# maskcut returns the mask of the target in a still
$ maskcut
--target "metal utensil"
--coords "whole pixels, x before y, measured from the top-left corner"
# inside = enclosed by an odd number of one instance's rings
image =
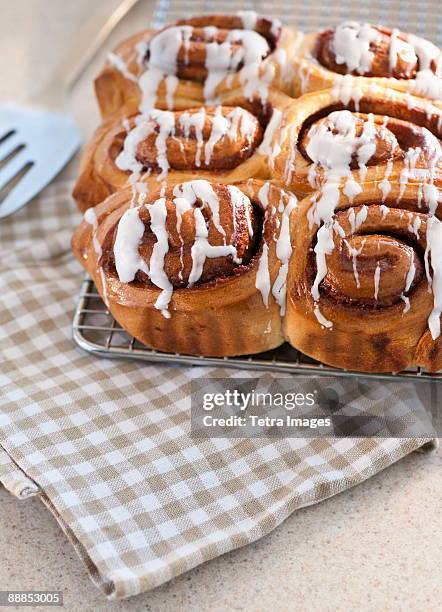
[[[75,48],[67,54],[67,61],[59,68],[49,84],[41,94],[28,101],[29,107],[25,107],[8,104],[0,104],[0,219],[10,215],[23,206],[42,190],[61,170],[71,158],[80,145],[80,131],[72,117],[68,113],[59,111],[65,109],[68,94],[92,60],[103,43],[117,25],[139,0],[123,0],[104,23],[100,16],[100,25],[96,28],[97,17],[86,25],[76,36]],[[98,32],[91,40],[91,30]]]

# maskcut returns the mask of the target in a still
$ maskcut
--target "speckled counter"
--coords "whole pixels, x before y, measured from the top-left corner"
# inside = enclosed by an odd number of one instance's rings
[[[37,498],[19,502],[0,487],[0,590],[64,590],[65,610],[83,612],[98,609],[165,612],[179,609],[197,611],[239,610],[243,611],[292,610],[311,612],[318,610],[398,611],[435,610],[440,608],[442,599],[442,534],[440,513],[442,497],[442,455],[441,451],[432,453],[415,453],[361,485],[318,505],[298,511],[282,525],[262,540],[210,562],[144,595],[121,602],[108,603],[90,581],[83,566],[53,518]],[[74,0],[17,0],[2,3],[0,25],[0,54],[2,58],[1,100],[24,100],[38,90],[40,84],[49,79],[64,51],[64,44],[85,21],[92,5],[95,11],[109,10],[117,4],[117,0]],[[86,135],[98,121],[90,81],[102,54],[77,86],[70,103]],[[111,38],[115,41],[148,20],[149,2],[144,0]],[[64,172],[71,175],[77,162]]]

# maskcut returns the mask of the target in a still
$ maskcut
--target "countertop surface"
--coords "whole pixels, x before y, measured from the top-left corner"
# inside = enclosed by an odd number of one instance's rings
[[[64,590],[64,610],[142,610],[165,611],[181,609],[192,610],[298,610],[311,612],[315,610],[407,610],[439,609],[442,598],[442,534],[440,514],[442,483],[442,452],[415,453],[361,485],[322,503],[296,512],[278,528],[260,541],[216,559],[150,592],[123,602],[106,602],[87,576],[85,569],[53,518],[37,498],[19,501],[0,488],[0,590]],[[24,101],[38,92],[39,85],[50,80],[72,41],[90,17],[90,12],[109,12],[118,0],[70,0],[15,0],[2,3],[0,25],[0,55],[2,59],[1,100]],[[102,52],[76,87],[68,102],[85,135],[89,135],[98,118],[91,87],[92,76],[103,57]],[[127,33],[142,28],[149,22],[151,7],[149,0],[143,0],[113,35],[107,47]],[[75,171],[75,162],[64,172],[68,175]]]

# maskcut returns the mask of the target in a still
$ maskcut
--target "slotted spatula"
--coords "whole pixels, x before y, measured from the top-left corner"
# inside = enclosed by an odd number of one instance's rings
[[[103,25],[103,17],[99,18],[100,26],[94,30],[97,34],[91,38],[90,32],[98,20],[97,17],[77,34],[75,48],[68,55],[68,59],[58,71],[50,83],[41,94],[28,101],[29,107],[25,107],[8,104],[0,104],[0,219],[10,215],[23,206],[42,190],[61,170],[71,158],[80,145],[80,130],[70,115],[62,112],[66,107],[67,97],[70,91],[89,64],[104,41],[120,21],[139,0],[123,0]],[[69,66],[74,62],[73,69]]]

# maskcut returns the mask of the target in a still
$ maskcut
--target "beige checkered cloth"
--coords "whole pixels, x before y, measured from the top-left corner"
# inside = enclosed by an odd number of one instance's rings
[[[200,375],[229,376],[236,372],[148,365],[133,361],[114,361],[88,356],[75,347],[71,339],[71,324],[74,305],[83,273],[69,251],[70,234],[78,216],[70,199],[70,182],[58,182],[26,208],[0,224],[0,475],[1,483],[20,498],[37,494],[55,516],[97,584],[109,598],[126,597],[154,587],[203,562],[264,536],[296,509],[322,500],[365,480],[423,444],[423,440],[377,439],[219,439],[195,440],[190,439],[189,391],[191,377]]]

